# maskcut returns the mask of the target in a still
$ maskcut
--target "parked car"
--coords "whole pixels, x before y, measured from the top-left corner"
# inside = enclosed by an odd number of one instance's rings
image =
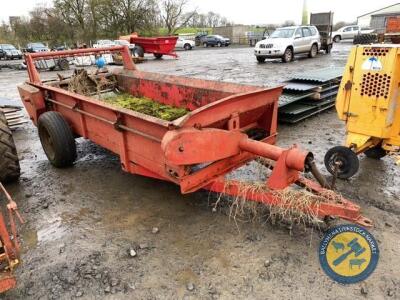
[[[202,39],[208,35],[208,33],[206,32],[200,32],[196,34],[195,39],[195,44],[196,46],[200,46],[201,44]]]
[[[55,46],[51,48],[51,51],[62,51],[70,49],[64,45],[57,45],[59,46]]]
[[[116,46],[116,43],[114,41],[110,40],[98,40],[94,45],[93,43],[93,48],[97,48],[110,47]]]
[[[335,42],[340,42],[341,40],[350,39],[354,39],[354,37],[360,34],[368,34],[373,32],[373,30],[367,29],[362,29],[360,26],[356,25],[351,25],[349,26],[345,26],[336,31],[335,30],[332,34],[334,43]]]
[[[178,49],[191,50],[195,47],[195,43],[194,41],[185,39],[181,37],[180,36],[177,40],[175,48]]]
[[[212,47],[216,46],[220,47],[225,46],[229,46],[230,44],[230,39],[224,37],[219,35],[209,35],[204,37],[203,37],[201,41],[202,45],[205,47],[211,46]]]
[[[0,58],[2,58],[6,60],[11,59],[17,58],[18,59],[22,59],[22,52],[14,47],[13,45],[9,44],[0,44]]]
[[[30,53],[45,52],[50,51],[50,49],[42,43],[38,42],[34,43],[31,43],[27,44],[27,46],[25,50]]]
[[[131,51],[135,48],[135,44],[132,44],[127,41],[128,40],[124,40],[118,39],[120,40],[114,40],[114,44],[117,45],[124,45],[128,46],[128,47]]]
[[[258,62],[263,62],[268,58],[281,58],[283,62],[289,62],[294,59],[294,55],[299,54],[308,53],[311,58],[315,57],[320,49],[321,45],[319,32],[315,26],[291,26],[289,27],[277,28],[269,37],[257,43],[254,49],[254,53]]]

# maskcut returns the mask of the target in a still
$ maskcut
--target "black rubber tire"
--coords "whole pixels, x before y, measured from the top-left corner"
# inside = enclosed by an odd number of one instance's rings
[[[353,40],[353,44],[367,45],[370,44],[378,42],[378,38],[376,34],[360,34],[356,36],[355,36]]]
[[[376,34],[367,34],[365,38],[369,45],[370,44],[376,43],[378,42],[378,38]]]
[[[308,56],[310,57],[308,58],[313,58],[317,56],[318,52],[318,46],[317,44],[313,44],[311,48]]]
[[[337,35],[338,36],[334,36],[333,40],[335,43],[339,43],[341,40],[341,36]]]
[[[382,145],[378,145],[376,146],[371,148],[365,151],[364,154],[369,158],[378,160],[384,157],[389,153],[380,146]]]
[[[156,59],[161,59],[163,56],[163,54],[155,53],[153,54]]]
[[[41,143],[45,153],[52,165],[58,168],[62,168],[72,166],[77,156],[75,140],[72,130],[64,118],[59,112],[49,111],[41,115],[38,120],[38,130]]]
[[[204,42],[203,45],[204,48],[207,48],[208,47],[208,43]]]
[[[187,43],[187,44],[184,45],[184,50],[187,50],[185,51],[190,50],[192,49],[192,46],[191,45]]]
[[[135,46],[132,50],[132,53],[134,57],[144,57],[144,49],[140,46],[139,45]]]
[[[217,42],[216,46],[217,44],[217,47],[222,47],[222,43],[221,42]]]
[[[289,47],[285,50],[283,57],[282,55],[282,62],[287,63],[293,61],[294,57],[293,49]]]
[[[264,63],[266,59],[266,57],[258,56],[256,58],[259,63]]]
[[[351,177],[357,173],[359,169],[359,161],[356,153],[347,147],[341,146],[337,146],[330,149],[326,154],[324,158],[325,167],[333,176],[335,172],[335,163],[336,161],[341,163],[338,169],[337,173],[337,177],[341,179],[347,179]]]
[[[357,45],[358,44],[363,44],[363,37],[360,35],[356,35],[353,40],[353,44]]]
[[[65,70],[69,70],[70,68],[70,67],[69,63],[67,59],[59,59],[58,64],[59,68],[64,71]]]
[[[19,161],[14,141],[12,135],[12,133],[8,126],[7,121],[3,113],[0,108],[0,182],[6,183],[11,182],[17,180],[20,176],[20,168]]]

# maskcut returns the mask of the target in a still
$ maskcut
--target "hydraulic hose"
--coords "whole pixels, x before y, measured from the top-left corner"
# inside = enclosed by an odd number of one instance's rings
[[[312,156],[308,157],[307,156],[306,162],[307,170],[311,172],[314,177],[323,188],[332,189],[331,185],[327,182],[326,178],[321,173],[316,165],[315,161]]]

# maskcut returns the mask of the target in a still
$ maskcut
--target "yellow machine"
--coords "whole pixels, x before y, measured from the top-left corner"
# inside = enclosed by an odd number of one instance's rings
[[[370,158],[379,159],[390,153],[399,153],[400,139],[400,45],[378,44],[377,45],[357,46],[352,49],[345,69],[336,102],[336,108],[339,118],[346,122],[347,135],[345,146],[338,146],[331,149],[325,154],[325,165],[329,172],[342,179],[349,178],[355,174],[359,168],[358,154],[363,153]]]

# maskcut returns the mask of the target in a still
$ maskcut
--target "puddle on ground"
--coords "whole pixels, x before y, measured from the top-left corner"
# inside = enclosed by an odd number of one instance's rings
[[[39,244],[43,242],[53,241],[58,240],[62,238],[66,235],[68,230],[68,226],[75,225],[89,218],[95,222],[101,220],[95,217],[92,210],[86,207],[80,209],[76,212],[62,212],[60,216],[51,219],[44,225],[40,226],[40,229],[33,229],[29,228],[23,231],[21,235],[24,247],[24,249],[30,249],[35,248]]]
[[[65,236],[66,232],[67,232],[67,228],[62,225],[62,219],[59,217],[57,217],[52,220],[43,228],[37,231],[38,241],[38,243],[57,240]]]
[[[97,221],[101,219],[95,217],[94,215],[94,211],[89,208],[85,207],[78,209],[78,212],[73,212],[69,211],[63,212],[61,213],[61,217],[62,223],[72,224],[76,224],[81,222],[89,218],[92,220]]]
[[[21,247],[22,254],[28,252],[29,249],[32,249],[36,247],[38,243],[38,238],[37,231],[33,229],[26,229],[28,230],[24,230],[21,235],[23,247]]]
[[[48,223],[38,230],[34,229],[27,229],[23,231],[21,235],[22,239],[23,247],[22,247],[25,251],[34,248],[38,245],[44,242],[59,240],[65,236],[67,232],[67,228],[62,224],[62,220],[59,216],[48,221]]]

